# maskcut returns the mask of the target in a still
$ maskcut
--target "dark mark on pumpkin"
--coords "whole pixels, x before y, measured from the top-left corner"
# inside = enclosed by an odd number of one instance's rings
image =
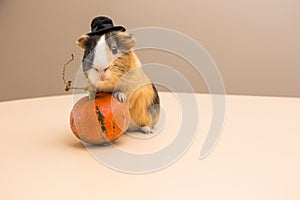
[[[113,131],[112,129],[113,135],[115,133],[115,129],[116,129],[115,125],[112,121],[113,127],[112,125]]]
[[[106,128],[104,122],[104,116],[100,111],[98,106],[96,106],[96,113],[98,116],[98,120],[101,125],[102,132],[106,132]]]

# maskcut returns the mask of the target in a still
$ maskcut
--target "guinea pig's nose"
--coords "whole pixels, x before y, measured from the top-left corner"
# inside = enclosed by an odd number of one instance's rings
[[[109,79],[110,79],[111,73],[108,69],[109,68],[105,68],[104,70],[100,72],[100,80],[103,81]]]

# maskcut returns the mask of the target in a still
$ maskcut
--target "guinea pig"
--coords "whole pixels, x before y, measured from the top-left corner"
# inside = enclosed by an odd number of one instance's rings
[[[82,35],[77,41],[78,46],[84,49],[84,53],[82,61],[82,69],[84,73],[85,82],[89,89],[90,95],[94,95],[93,91],[96,92],[105,92],[112,93],[115,98],[122,102],[126,102],[129,106],[129,110],[131,115],[131,121],[127,131],[141,131],[145,133],[152,133],[154,125],[157,123],[160,113],[160,99],[157,90],[154,85],[143,71],[139,60],[133,50],[135,44],[135,40],[132,36],[125,32],[119,31],[113,31],[100,35]]]

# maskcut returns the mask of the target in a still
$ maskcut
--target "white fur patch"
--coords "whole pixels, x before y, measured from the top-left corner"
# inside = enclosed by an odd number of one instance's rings
[[[105,35],[103,35],[98,41],[97,45],[95,47],[95,52],[93,64],[93,67],[98,69],[100,71],[104,70],[107,66],[108,64],[108,60],[106,54],[105,48],[106,44],[105,39]]]
[[[100,76],[99,72],[98,72],[94,69],[93,68],[89,70],[88,73],[88,78],[92,85],[95,86],[96,86],[98,79],[99,81]]]

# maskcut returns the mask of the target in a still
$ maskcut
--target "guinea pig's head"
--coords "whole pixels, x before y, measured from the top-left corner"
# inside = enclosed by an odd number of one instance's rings
[[[114,31],[101,35],[84,35],[80,37],[77,41],[78,46],[85,50],[82,62],[82,67],[85,74],[89,81],[93,86],[97,87],[99,81],[104,81],[108,80],[112,86],[116,84],[121,76],[125,73],[126,69],[122,67],[124,64],[125,60],[123,55],[130,55],[130,53],[135,44],[135,40],[132,36],[125,32],[119,31]]]
[[[80,37],[77,41],[78,46],[85,50],[83,60],[83,66],[84,72],[92,68],[96,69],[100,72],[105,70],[111,63],[122,55],[130,52],[135,45],[135,41],[133,37],[126,32],[118,31],[114,31],[101,35],[84,35]]]

